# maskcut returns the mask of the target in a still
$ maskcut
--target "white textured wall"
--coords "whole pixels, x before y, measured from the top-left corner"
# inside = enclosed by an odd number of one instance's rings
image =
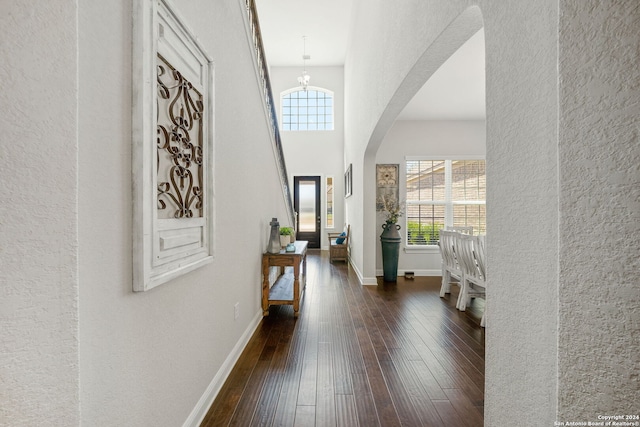
[[[487,78],[487,258],[489,273],[487,332],[485,423],[491,426],[513,425],[550,426],[556,418],[557,358],[558,204],[557,105],[557,1],[508,3],[489,1],[482,10],[485,21]]]
[[[258,89],[242,20],[243,1],[220,2],[176,0],[172,1],[215,62],[216,121],[215,126],[215,259],[213,263],[145,293],[132,293],[131,128],[131,0],[80,2],[80,11],[79,195],[80,277],[80,356],[82,424],[89,426],[175,426],[183,424],[242,335],[260,313],[260,265],[271,217],[284,217],[283,200]],[[234,322],[234,305],[240,302],[240,318]]]
[[[342,230],[344,223],[344,151],[344,67],[308,67],[307,69],[312,78],[311,85],[332,91],[334,95],[334,131],[282,131],[281,135],[290,182],[293,188],[294,176],[311,175],[321,175],[322,230],[321,239],[321,245],[328,249],[327,231],[333,232]],[[291,88],[298,86],[297,79],[301,72],[300,67],[272,67],[270,71],[271,81],[276,106],[280,121],[280,93]],[[325,189],[325,179],[328,175],[334,177],[334,228],[329,230],[325,226],[326,216],[324,212],[326,200]]]
[[[640,407],[640,282],[638,275],[640,268],[640,132],[638,128],[640,84],[640,9],[636,1],[591,1],[574,0],[560,2],[560,156],[561,163],[559,329],[559,420],[595,420],[598,414],[638,414]]]
[[[78,264],[77,159],[77,112],[76,45],[77,41],[76,0],[45,2],[34,8],[31,1],[22,0],[0,3],[0,175],[0,297],[0,426],[49,425],[54,420],[57,425],[76,425],[79,418],[78,385]]]
[[[400,200],[406,200],[406,173],[405,166],[406,156],[485,156],[486,129],[485,122],[481,120],[453,121],[408,121],[403,120],[395,122],[384,138],[376,154],[376,164],[399,164],[399,190]],[[437,247],[425,249],[420,252],[405,251],[406,237],[405,215],[401,220],[403,241],[398,264],[398,274],[402,275],[406,271],[413,271],[417,275],[441,275],[441,256]],[[381,277],[383,268],[382,261],[381,246],[378,242],[376,246],[376,275]],[[378,236],[382,233],[383,215],[377,214],[376,229]]]

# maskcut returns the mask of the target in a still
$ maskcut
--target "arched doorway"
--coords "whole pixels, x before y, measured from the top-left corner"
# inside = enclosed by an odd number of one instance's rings
[[[370,136],[364,155],[363,164],[363,269],[365,277],[375,277],[376,265],[377,232],[376,197],[375,181],[366,178],[375,175],[376,156],[385,136],[393,125],[398,116],[405,107],[437,70],[466,42],[483,28],[482,14],[479,7],[473,6],[467,9],[460,15],[426,48],[393,95]]]

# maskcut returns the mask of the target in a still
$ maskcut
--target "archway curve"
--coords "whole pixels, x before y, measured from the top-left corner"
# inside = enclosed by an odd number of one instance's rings
[[[470,38],[484,26],[482,13],[480,7],[475,5],[469,7],[450,23],[436,39],[429,45],[425,49],[398,87],[381,115],[370,137],[365,150],[363,162],[363,230],[363,277],[368,278],[375,278],[376,262],[376,221],[375,198],[375,183],[366,177],[375,176],[375,162],[376,154],[385,136],[402,110],[439,67]]]

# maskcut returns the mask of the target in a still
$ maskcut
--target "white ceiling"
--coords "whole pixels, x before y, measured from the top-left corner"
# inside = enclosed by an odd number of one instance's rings
[[[303,66],[303,36],[306,36],[306,53],[311,57],[306,62],[307,67],[330,66],[343,66],[346,53],[353,0],[256,0],[257,7],[267,60],[271,67],[288,66]],[[397,120],[476,120],[485,118],[485,86],[484,31],[480,30],[439,68],[410,102],[399,116]]]
[[[306,36],[306,50],[311,59],[307,61],[307,66],[335,66],[344,65],[346,53],[348,35],[351,19],[352,0],[255,0],[265,47],[265,52],[269,65],[273,67],[284,66],[303,66],[303,36]]]
[[[485,76],[484,31],[480,30],[464,44],[437,70],[408,104],[398,117],[398,120],[485,120]]]

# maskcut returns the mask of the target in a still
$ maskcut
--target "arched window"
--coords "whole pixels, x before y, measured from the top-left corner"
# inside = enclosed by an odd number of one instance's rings
[[[334,130],[333,92],[315,87],[308,87],[307,90],[297,88],[286,91],[281,94],[281,130],[286,131],[329,130]]]

